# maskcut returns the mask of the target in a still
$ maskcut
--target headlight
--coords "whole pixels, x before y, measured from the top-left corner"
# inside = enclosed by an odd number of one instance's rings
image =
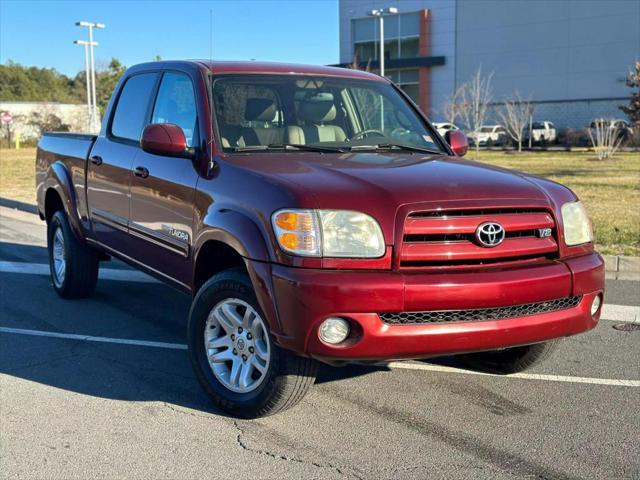
[[[276,211],[272,217],[272,222],[278,243],[285,252],[307,256],[322,257],[375,258],[383,257],[385,251],[385,244],[381,230],[377,222],[370,216],[359,212],[338,210],[291,210]]]
[[[564,235],[565,243],[569,246],[577,245],[593,241],[593,234],[590,220],[581,202],[578,201],[564,204],[561,209],[564,228]]]

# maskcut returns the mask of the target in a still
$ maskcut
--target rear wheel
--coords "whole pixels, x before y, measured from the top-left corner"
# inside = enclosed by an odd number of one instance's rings
[[[189,351],[195,374],[205,391],[217,406],[237,416],[251,418],[270,415],[291,407],[300,401],[315,381],[317,362],[311,359],[299,357],[277,346],[270,337],[268,326],[255,297],[250,280],[242,269],[233,269],[219,273],[206,282],[195,297],[190,313],[188,329]]]
[[[502,374],[507,374],[520,372],[542,362],[549,357],[552,352],[558,347],[559,340],[518,347],[509,348],[502,350],[482,352],[460,355],[459,358],[467,365],[471,368],[491,373]]]
[[[71,230],[67,216],[64,211],[57,211],[52,217],[48,225],[48,247],[50,270],[53,287],[60,296],[67,299],[88,297],[94,292],[97,284],[99,263],[98,254],[94,249],[79,242]]]

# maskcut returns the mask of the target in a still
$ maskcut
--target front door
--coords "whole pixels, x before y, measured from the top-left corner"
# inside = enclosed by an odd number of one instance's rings
[[[167,275],[184,286],[189,285],[191,272],[190,263],[193,229],[194,196],[198,175],[192,159],[157,155],[145,152],[139,149],[134,159],[131,178],[131,195],[129,233],[136,244],[136,258],[157,272]],[[171,123],[182,127],[189,147],[197,145],[199,137],[194,89],[190,77],[185,74],[176,72],[165,72],[162,77],[153,109],[150,123]]]
[[[146,123],[158,73],[142,73],[128,78],[124,84],[116,104],[111,127],[107,128],[106,135],[99,136],[91,152],[87,170],[87,196],[94,237],[102,244],[119,252],[127,254],[129,209],[130,199],[129,194],[132,164],[139,149],[140,135]]]

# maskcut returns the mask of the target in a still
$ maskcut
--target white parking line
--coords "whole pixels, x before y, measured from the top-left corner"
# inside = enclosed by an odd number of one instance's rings
[[[524,373],[505,375],[497,375],[445,366],[429,364],[420,364],[412,362],[389,362],[382,365],[392,369],[419,370],[437,372],[512,378],[570,383],[615,386],[640,387],[640,381],[634,380],[596,378]],[[174,343],[123,339],[45,331],[22,329],[6,327],[0,327],[0,333],[14,334],[67,339],[81,341],[97,342],[138,346],[183,350],[187,350],[187,345]]]
[[[12,328],[8,327],[0,327],[0,333],[5,333],[56,338],[68,339],[82,341],[120,344],[170,349],[187,350],[187,345],[181,344],[162,342],[148,341],[102,337],[74,334],[45,331]]]
[[[149,283],[160,283],[159,281],[141,271],[124,269],[119,269],[99,268],[99,279]],[[20,262],[0,261],[0,272],[25,274],[46,275],[50,275],[49,265],[47,264]]]
[[[617,305],[604,303],[602,317],[606,320],[634,323],[640,323],[640,306]]]
[[[553,375],[547,374],[518,373],[505,375],[498,375],[475,371],[445,366],[429,364],[420,364],[409,362],[392,362],[384,365],[390,368],[395,369],[419,370],[450,373],[489,376],[505,378],[515,378],[531,380],[539,380],[557,382],[587,384],[617,386],[640,387],[640,380],[609,379]]]

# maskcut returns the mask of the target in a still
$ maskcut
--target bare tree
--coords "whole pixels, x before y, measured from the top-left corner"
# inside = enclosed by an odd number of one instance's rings
[[[463,107],[462,101],[463,93],[463,86],[460,87],[456,88],[452,94],[447,96],[442,104],[441,111],[445,120],[449,123],[455,124],[457,119],[462,117],[461,111]]]
[[[493,73],[483,77],[482,68],[480,67],[471,79],[461,86],[462,93],[460,115],[467,130],[471,132],[475,137],[476,159],[478,158],[479,150],[478,134],[485,120],[489,104],[492,99],[492,81]]]
[[[522,152],[522,143],[524,139],[526,130],[529,125],[529,121],[532,114],[532,105],[530,99],[523,99],[517,91],[513,98],[505,101],[504,106],[497,112],[508,133],[511,137],[518,145],[518,152]]]
[[[618,123],[611,119],[595,119],[588,130],[589,138],[593,146],[599,160],[606,160],[611,158],[616,152],[620,146],[624,137],[621,134]]]

